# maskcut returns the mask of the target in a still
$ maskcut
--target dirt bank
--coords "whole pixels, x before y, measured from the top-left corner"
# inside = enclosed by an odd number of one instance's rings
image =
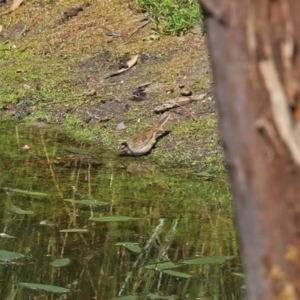
[[[217,121],[214,102],[211,92],[212,82],[205,38],[197,27],[184,36],[158,36],[152,29],[144,13],[140,13],[131,7],[130,2],[92,1],[80,4],[76,1],[28,1],[11,14],[3,16],[1,21],[4,28],[1,34],[6,38],[0,45],[1,56],[0,61],[0,113],[2,119],[16,118],[20,120],[59,123],[73,135],[78,138],[95,142],[115,151],[126,138],[154,124],[158,119],[160,106],[171,100],[176,101],[183,95],[193,95],[173,107],[167,109],[171,116],[166,128],[171,133],[162,138],[149,156],[137,159],[155,161],[161,163],[174,163],[218,172],[223,170],[223,157],[216,130]],[[119,75],[109,76],[123,68],[127,69],[129,60],[138,54],[137,64]],[[7,6],[2,5],[0,12],[6,11]],[[115,33],[123,35],[116,38]]]

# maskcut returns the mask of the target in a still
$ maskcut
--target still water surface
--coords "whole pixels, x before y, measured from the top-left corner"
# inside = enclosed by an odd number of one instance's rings
[[[1,199],[0,250],[25,255],[17,259],[5,259],[0,253],[0,299],[97,299],[103,300],[116,299],[202,299],[243,300],[244,294],[241,266],[234,227],[228,185],[224,175],[208,179],[191,170],[181,169],[173,165],[162,168],[145,163],[143,158],[117,158],[99,147],[71,140],[60,130],[0,122],[0,146],[2,158],[0,162],[0,195]],[[57,294],[21,287],[25,283],[45,284],[50,288],[56,286],[69,289],[69,293]],[[55,260],[63,258],[67,260],[58,261],[62,266],[55,266]],[[191,260],[196,258],[204,258],[204,262]],[[25,144],[31,147],[23,150]]]

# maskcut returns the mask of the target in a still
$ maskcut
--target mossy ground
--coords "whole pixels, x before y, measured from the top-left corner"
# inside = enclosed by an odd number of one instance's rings
[[[154,112],[155,106],[180,95],[179,85],[183,85],[194,93],[208,93],[204,100],[191,103],[183,108],[170,109],[171,118],[166,127],[171,133],[159,141],[156,148],[146,157],[137,159],[195,167],[219,172],[223,170],[223,156],[216,129],[217,119],[214,102],[211,96],[212,80],[204,36],[198,31],[192,31],[182,36],[158,36],[151,28],[151,23],[138,30],[130,39],[124,37],[119,38],[107,36],[107,29],[129,36],[141,25],[145,14],[137,11],[131,1],[88,1],[80,4],[83,10],[67,20],[62,20],[63,13],[79,5],[77,0],[58,1],[25,1],[21,7],[11,14],[2,17],[1,22],[4,26],[4,36],[10,27],[20,21],[24,21],[27,25],[25,34],[18,39],[0,44],[0,109],[1,118],[16,118],[20,120],[59,123],[77,138],[102,144],[115,153],[119,144],[128,137],[157,122],[158,117]],[[106,78],[110,74],[118,69],[119,62],[126,54],[130,56],[140,54],[137,65],[122,75]],[[138,86],[147,82],[151,83],[143,101],[132,101],[133,93]],[[126,129],[118,131],[116,127],[119,122],[124,122]],[[7,7],[2,6],[0,10],[2,13]]]

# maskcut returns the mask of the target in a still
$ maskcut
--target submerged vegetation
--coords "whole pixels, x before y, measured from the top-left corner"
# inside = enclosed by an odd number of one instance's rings
[[[0,163],[0,193],[3,204],[1,212],[0,267],[1,279],[7,283],[1,290],[0,299],[9,299],[12,288],[17,286],[12,297],[23,299],[36,297],[38,293],[68,293],[67,299],[97,298],[104,299],[170,299],[188,299],[195,300],[199,298],[233,300],[243,300],[242,277],[235,275],[242,273],[232,215],[230,190],[223,175],[213,176],[207,173],[173,167],[161,168],[151,164],[127,160],[118,161],[111,153],[94,148],[93,144],[77,142],[69,138],[62,131],[25,125],[3,123],[0,129],[0,148],[3,158]]]

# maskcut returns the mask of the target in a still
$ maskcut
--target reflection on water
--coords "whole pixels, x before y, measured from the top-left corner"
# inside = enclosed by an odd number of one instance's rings
[[[117,158],[92,145],[71,141],[66,135],[58,130],[2,123],[0,127],[0,146],[2,158],[0,162],[1,231],[0,249],[23,254],[24,258],[11,261],[2,260],[0,267],[1,277],[0,299],[96,299],[107,300],[116,298],[127,299],[243,299],[242,278],[235,273],[242,273],[232,218],[230,194],[225,180],[218,177],[208,180],[188,170],[171,167],[162,169],[144,162],[143,158]],[[71,291],[63,296],[19,287],[20,282],[45,284],[67,288]],[[186,259],[215,256],[216,263],[188,264]],[[132,220],[107,222],[97,221],[99,217],[119,217],[136,217]],[[54,267],[50,263],[59,258],[69,258],[72,263],[62,267]],[[75,202],[71,200],[99,200],[97,204]],[[172,262],[176,268],[160,267],[161,262]],[[64,229],[79,229],[74,232],[60,232]],[[22,149],[27,144],[31,149]],[[224,256],[235,256],[223,260]],[[85,150],[78,154],[76,149]],[[14,237],[6,237],[4,233]]]

